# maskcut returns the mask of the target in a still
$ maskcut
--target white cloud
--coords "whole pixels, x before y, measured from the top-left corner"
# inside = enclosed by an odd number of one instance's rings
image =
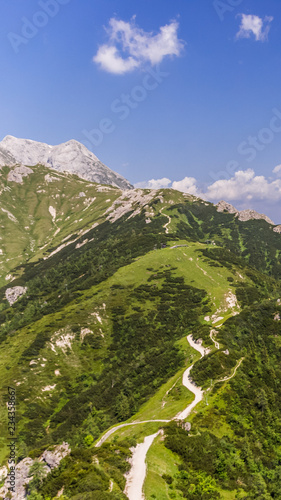
[[[186,177],[180,181],[174,181],[172,184],[172,188],[176,190],[191,194],[202,198],[204,197],[204,194],[199,191],[197,185],[197,181],[195,178],[191,177]]]
[[[153,65],[159,64],[165,56],[179,56],[184,46],[184,42],[178,38],[178,30],[179,26],[176,21],[172,21],[168,24],[161,27],[158,34],[154,34],[147,32],[135,25],[135,17],[129,22],[127,22],[113,18],[109,22],[109,28],[106,30],[109,38],[108,43],[100,46],[96,55],[93,59],[103,70],[116,74],[123,74],[133,70],[147,62]]]
[[[255,201],[262,201],[275,202],[281,200],[281,179],[272,180],[255,174],[254,170],[249,169],[244,171],[237,171],[233,177],[229,179],[218,180],[211,184],[204,190],[200,189],[198,181],[193,177],[186,177],[179,181],[172,181],[168,178],[158,179],[152,179],[146,182],[140,182],[134,187],[155,189],[166,188],[172,188],[176,190],[191,194],[210,201],[218,201],[222,199],[226,201],[238,201],[242,202]],[[273,172],[277,173],[281,172],[281,165],[275,168]]]
[[[200,197],[204,197],[204,194],[198,190],[197,184],[197,180],[193,177],[186,177],[179,181],[172,181],[168,178],[154,179],[147,181],[137,183],[133,186],[136,188],[151,189],[156,189],[169,188],[173,189],[194,195]]]
[[[253,34],[256,41],[261,41],[263,42],[267,40],[270,29],[270,24],[273,20],[273,17],[267,16],[263,19],[255,15],[240,14],[241,20],[240,28],[235,38],[250,38]]]
[[[98,52],[94,59],[97,64],[100,64],[103,70],[116,74],[123,74],[130,71],[134,70],[138,65],[137,61],[131,57],[124,59],[119,55],[116,47],[104,45],[100,47]]]
[[[136,188],[140,188],[145,189],[145,188],[150,189],[158,189],[172,187],[169,185],[173,182],[169,179],[167,178],[164,178],[160,179],[150,179],[152,180],[137,183],[133,186]]]
[[[207,199],[212,200],[225,199],[226,201],[231,200],[237,200],[241,201],[252,200],[261,200],[276,201],[281,199],[281,180],[270,181],[263,176],[256,176],[254,171],[251,169],[244,171],[239,171],[235,173],[234,177],[228,180],[218,180],[208,187],[205,195]]]
[[[281,165],[276,166],[273,170],[273,173],[277,175],[278,177],[281,176]]]

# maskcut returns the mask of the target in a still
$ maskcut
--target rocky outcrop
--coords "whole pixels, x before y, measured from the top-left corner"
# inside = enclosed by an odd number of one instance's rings
[[[35,166],[39,164],[53,169],[59,172],[67,172],[78,176],[89,181],[116,186],[123,190],[132,189],[133,186],[122,176],[114,172],[106,166],[90,151],[82,144],[74,140],[55,146],[30,140],[20,139],[10,136],[6,136],[0,144],[0,166],[28,166]]]
[[[53,451],[45,450],[39,459],[41,462],[45,462],[49,469],[53,469],[58,467],[62,459],[66,457],[70,452],[71,451],[69,446],[68,443],[64,442],[62,444],[55,447]]]
[[[24,166],[18,166],[20,167],[16,167],[9,172],[7,179],[10,182],[15,182],[21,184],[23,183],[23,177],[25,177],[33,173],[33,170],[28,167]]]
[[[6,498],[9,493],[12,500],[24,500],[26,497],[26,490],[25,486],[32,480],[33,476],[30,476],[30,467],[36,462],[32,459],[28,457],[16,464],[15,471],[15,484],[14,491],[8,489],[11,488],[10,477],[11,476],[7,475],[4,485],[0,490],[0,497]],[[46,476],[53,469],[58,467],[62,459],[66,457],[72,451],[67,443],[63,441],[62,445],[55,446],[53,450],[45,450],[38,460],[44,465],[44,472]]]
[[[191,428],[191,423],[189,422],[182,422],[181,424],[181,428],[185,430],[186,432],[190,432]]]
[[[277,233],[281,233],[281,225],[279,225],[275,227],[274,226],[273,231]]]
[[[234,206],[222,200],[216,205],[218,213],[219,212],[225,212],[225,211],[238,217],[239,220],[245,222],[251,220],[264,220],[270,224],[274,225],[274,222],[268,217],[264,214],[261,214],[251,209],[247,209],[242,211],[238,211]],[[275,228],[274,229],[275,232],[281,232],[281,229],[280,230],[280,231]],[[277,227],[281,228],[281,226],[277,226]]]
[[[27,289],[26,287],[18,286],[15,287],[7,289],[5,293],[6,298],[11,306],[12,305],[22,296],[26,293]]]
[[[219,212],[223,212],[225,211],[231,214],[239,214],[239,211],[232,205],[222,200],[216,205],[218,213]]]
[[[8,475],[3,486],[0,490],[0,497],[9,498],[7,495],[10,493],[10,498],[14,500],[21,500],[25,499],[26,495],[25,485],[26,485],[31,481],[32,477],[29,477],[29,471],[34,462],[31,458],[27,457],[16,465],[15,470],[15,476],[11,469]]]
[[[3,481],[7,476],[8,472],[8,468],[5,466],[4,466],[0,468],[0,481]]]
[[[128,191],[124,191],[122,195],[114,201],[114,203],[106,210],[105,214],[109,213],[107,218],[110,222],[114,222],[122,217],[128,213],[132,211],[133,212],[129,217],[129,218],[133,217],[137,215],[141,212],[142,208],[152,201],[155,197],[157,195],[157,191],[153,190],[149,190],[148,192],[144,192],[144,190],[138,189]]]
[[[261,214],[255,211],[255,210],[248,209],[240,212],[239,213],[238,219],[241,221],[256,220],[262,219],[269,223],[270,224],[274,225],[274,222],[268,217],[264,214]]]

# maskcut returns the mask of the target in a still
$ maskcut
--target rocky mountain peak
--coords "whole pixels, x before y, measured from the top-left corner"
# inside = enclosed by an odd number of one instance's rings
[[[264,214],[261,214],[251,209],[247,209],[242,211],[238,211],[234,206],[222,200],[216,205],[217,209],[218,212],[222,212],[226,211],[237,216],[240,221],[256,220],[260,220],[260,219],[264,220],[270,224],[274,225],[274,222],[268,217]]]
[[[223,200],[222,200],[216,205],[218,213],[219,212],[223,212],[226,211],[231,214],[238,214],[239,212],[234,206],[228,203]]]
[[[132,186],[125,178],[111,170],[105,165],[90,151],[82,144],[75,140],[70,140],[64,143],[54,146],[32,140],[15,138],[15,137],[8,135],[0,143],[0,166],[9,166],[22,165],[30,167],[40,164],[61,172],[69,172],[89,181],[116,186],[124,190],[133,188]]]
[[[247,210],[240,211],[239,214],[239,220],[244,221],[253,220],[262,219],[269,223],[270,224],[274,225],[274,223],[269,217],[264,214],[261,214],[251,209],[245,209]]]

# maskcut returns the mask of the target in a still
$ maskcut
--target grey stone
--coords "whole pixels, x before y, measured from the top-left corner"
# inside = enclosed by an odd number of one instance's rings
[[[16,481],[15,492],[11,491],[11,495],[12,500],[24,500],[26,497],[26,491],[25,486],[32,480],[32,476],[30,476],[30,467],[36,462],[32,459],[28,457],[17,463],[15,473]],[[39,461],[43,463],[44,467],[45,476],[53,469],[58,467],[62,459],[68,455],[71,451],[68,443],[64,442],[60,445],[55,446],[53,450],[45,450],[41,456],[39,457]],[[8,494],[10,485],[8,481],[10,477],[7,477],[5,481],[4,485],[0,490],[0,497],[6,498],[7,493]]]
[[[94,182],[102,184],[108,184],[124,190],[132,189],[133,187],[124,177],[114,172],[106,166],[90,151],[82,144],[74,140],[55,146],[30,140],[16,138],[11,136],[6,136],[0,144],[0,166],[31,166],[42,165],[60,172],[66,172],[77,175],[81,178]]]
[[[26,293],[27,289],[26,287],[18,286],[15,287],[7,289],[5,293],[6,298],[11,306],[12,305],[22,296]]]

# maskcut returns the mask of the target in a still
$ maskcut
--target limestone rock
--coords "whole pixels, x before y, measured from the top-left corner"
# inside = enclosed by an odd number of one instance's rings
[[[82,144],[74,140],[55,146],[30,140],[16,138],[11,136],[6,136],[0,143],[0,166],[15,166],[19,165],[24,166],[35,166],[39,164],[53,169],[60,172],[67,172],[78,176],[84,179],[102,184],[107,184],[121,188],[122,190],[129,189],[133,187],[124,177],[114,172],[106,166],[90,151]]]
[[[10,182],[15,182],[21,184],[23,183],[23,177],[25,177],[33,173],[33,170],[28,167],[24,166],[20,166],[16,167],[9,172],[7,180]]]
[[[7,477],[8,471],[7,467],[5,466],[4,466],[0,468],[0,481],[2,481]]]
[[[238,214],[239,212],[234,206],[222,200],[216,205],[217,209],[218,212],[222,212],[226,211],[231,214]]]
[[[107,209],[106,214],[109,213],[106,219],[111,221],[109,222],[114,222],[119,219],[126,214],[132,211],[132,213],[128,218],[134,217],[140,213],[142,208],[150,202],[157,195],[157,191],[151,190],[147,193],[140,189],[132,189],[134,190],[124,191],[121,197],[114,201],[112,205]]]
[[[26,496],[25,493],[25,486],[31,481],[32,477],[29,477],[29,471],[34,462],[31,458],[27,457],[16,465],[15,472],[15,484],[16,482],[15,492],[10,491],[11,495],[11,499],[16,500],[24,500]],[[0,490],[0,497],[6,498],[9,491],[9,489],[12,485],[12,475],[11,478],[11,484],[8,476],[5,481],[4,486]]]
[[[16,490],[14,494],[11,490],[11,500],[24,500],[26,497],[26,493],[25,486],[32,480],[32,476],[29,476],[30,472],[30,467],[34,464],[34,460],[28,457],[16,464],[15,473]],[[53,469],[58,467],[62,459],[68,455],[71,451],[68,443],[64,442],[61,445],[55,446],[53,450],[45,450],[38,460],[44,465],[45,476]],[[0,488],[0,497],[6,498],[7,494],[8,494],[10,485],[8,475],[2,488]]]
[[[260,214],[254,210],[248,209],[240,212],[238,217],[240,221],[257,220],[262,219],[269,223],[270,224],[274,225],[274,222],[268,217],[264,214]]]
[[[41,462],[45,462],[50,469],[54,469],[54,468],[58,467],[62,459],[66,457],[70,452],[71,451],[69,446],[68,443],[64,442],[60,445],[56,446],[54,450],[53,451],[45,450],[41,456],[40,459]]]
[[[18,286],[15,287],[7,289],[5,293],[6,298],[11,306],[12,305],[22,296],[26,293],[27,289],[26,287]]]
[[[274,222],[268,217],[264,214],[261,214],[251,209],[247,209],[242,211],[238,211],[234,206],[222,200],[216,205],[217,209],[218,212],[222,212],[227,211],[228,213],[233,214],[238,217],[239,220],[245,222],[245,221],[254,220],[264,220],[270,224],[274,225]],[[278,226],[273,229],[276,232],[281,232],[281,227],[281,226]]]

